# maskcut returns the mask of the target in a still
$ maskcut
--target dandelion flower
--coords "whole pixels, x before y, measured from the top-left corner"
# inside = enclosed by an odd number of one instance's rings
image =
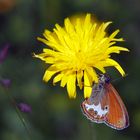
[[[44,33],[44,38],[37,37],[39,38],[37,39],[45,44],[50,48],[44,48],[43,53],[39,54],[34,54],[34,56],[44,61],[49,65],[44,75],[43,80],[47,82],[53,77],[53,84],[60,81],[60,87],[67,87],[68,94],[70,98],[76,98],[76,86],[80,86],[80,89],[84,88],[84,96],[85,98],[90,96],[93,83],[98,83],[97,69],[102,73],[106,73],[105,67],[113,66],[119,71],[122,76],[126,75],[124,71],[121,67],[118,62],[117,62],[111,58],[111,53],[120,53],[120,51],[130,51],[126,48],[122,47],[116,45],[116,41],[117,42],[123,41],[123,38],[115,38],[119,31],[120,30],[116,30],[110,35],[106,32],[106,28],[112,23],[110,22],[103,23],[99,25],[98,23],[93,21],[91,17],[91,14],[87,14],[84,18],[82,17],[78,17],[73,20],[66,18],[64,21],[64,25],[62,28],[60,25],[56,24],[52,32],[46,29]]]

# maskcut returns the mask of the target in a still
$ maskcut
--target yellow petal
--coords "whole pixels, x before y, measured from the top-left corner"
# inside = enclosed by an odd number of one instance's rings
[[[109,58],[105,61],[109,64],[111,65],[109,66],[114,66],[120,73],[122,76],[125,76],[125,73],[121,66],[120,67],[119,63],[112,59],[109,59]]]
[[[86,28],[88,24],[89,25],[91,18],[91,14],[87,14],[85,18],[84,24]]]
[[[33,53],[33,57],[39,58],[40,59],[44,61],[45,61],[44,56],[46,56],[46,54],[42,53],[41,54],[37,54]]]
[[[92,90],[92,86],[91,88],[92,84],[91,81],[86,71],[84,71],[84,98],[86,98],[90,97]]]
[[[121,31],[118,29],[112,33],[109,37],[109,39],[112,39],[110,40],[114,39],[114,37]]]
[[[71,34],[75,33],[74,32],[74,28],[69,19],[70,18],[66,18],[65,21],[64,25],[65,24],[66,31]]]
[[[45,44],[46,44],[47,40],[43,38],[37,37],[37,41],[38,40],[44,43]]]
[[[69,78],[68,74],[64,73],[63,77],[62,77],[60,85],[61,87],[65,87],[65,86],[67,83],[69,79]]]
[[[51,35],[47,38],[47,40],[43,38],[37,37],[37,41],[38,40],[42,42],[53,49],[56,49],[57,50],[59,45],[55,38]],[[58,45],[57,46],[57,44],[58,44]]]
[[[59,72],[59,71],[58,69],[57,71],[53,65],[51,66],[46,70],[44,75],[43,78],[44,81],[48,82],[55,73]]]
[[[67,83],[67,88],[68,94],[70,98],[76,98],[76,84],[75,86],[76,82],[75,84],[76,80],[76,74],[73,74],[69,75],[69,77]]]
[[[106,72],[102,64],[102,62],[98,62],[97,64],[95,64],[94,68],[95,67],[101,71],[103,73],[105,73]]]
[[[98,79],[97,75],[95,71],[92,67],[87,67],[86,70],[88,74],[92,77],[92,81],[95,81],[93,82],[98,83]]]
[[[77,79],[78,85],[80,88],[81,90],[83,86],[82,79],[83,75],[83,71],[78,71],[77,74]]]
[[[81,37],[82,37],[83,33],[82,28],[82,24],[80,20],[81,19],[77,19],[76,21],[75,30],[78,36]]]
[[[54,57],[48,57],[47,53],[45,53],[37,54],[33,53],[33,57],[35,57],[40,59],[46,62],[46,63],[53,64],[55,62],[54,59],[55,61]]]
[[[91,94],[92,90],[92,87],[86,87],[85,85],[84,90],[84,98],[89,98]]]
[[[105,29],[108,25],[112,23],[113,22],[109,22],[105,23],[102,23],[99,27],[96,33],[95,39],[96,43],[100,42],[100,41],[105,35],[106,34]]]
[[[53,84],[55,84],[55,83],[60,81],[64,75],[65,74],[60,73],[59,75],[58,73],[56,77],[55,75],[55,78],[53,80]]]
[[[111,47],[107,49],[106,53],[108,54],[113,53],[120,53],[120,51],[130,51],[128,49],[123,47],[117,46],[111,46]]]
[[[51,55],[51,56],[56,54],[57,52],[51,49],[45,49],[47,48],[43,49],[43,52],[47,54],[47,55]]]
[[[43,59],[45,60],[44,61],[49,64],[53,64],[55,62],[54,59],[55,61],[54,57],[47,57]]]
[[[117,41],[119,42],[126,41],[122,38],[113,38],[112,41]]]
[[[61,33],[57,30],[55,28],[54,31],[56,34],[58,38],[60,43],[61,43],[62,47],[62,50],[66,45],[66,43],[64,39],[64,34],[63,33],[59,34]]]
[[[105,31],[105,29],[113,22],[110,21],[105,23],[104,24],[103,29],[101,30]]]
[[[85,36],[88,34],[92,26],[91,19],[91,14],[87,14],[85,18],[84,24],[83,27],[85,31]]]

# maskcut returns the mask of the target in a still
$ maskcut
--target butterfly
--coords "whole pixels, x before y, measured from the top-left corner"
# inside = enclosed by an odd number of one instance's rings
[[[102,74],[100,74],[99,77],[99,83],[93,85],[91,96],[83,101],[81,105],[81,108],[83,113],[87,118],[93,122],[100,123],[104,123],[108,126],[112,128],[117,130],[121,130],[128,127],[129,125],[129,118],[128,113],[124,104],[121,98],[118,93],[115,89],[110,82],[110,77],[106,75]]]

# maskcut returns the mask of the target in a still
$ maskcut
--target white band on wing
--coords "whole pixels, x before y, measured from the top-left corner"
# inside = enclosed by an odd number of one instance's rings
[[[96,111],[97,113],[97,115],[102,116],[104,116],[108,111],[108,109],[103,109],[101,108],[101,104],[100,103],[97,105],[93,105],[95,104],[89,105],[90,104],[85,104],[86,109],[88,110],[93,109],[95,113]]]

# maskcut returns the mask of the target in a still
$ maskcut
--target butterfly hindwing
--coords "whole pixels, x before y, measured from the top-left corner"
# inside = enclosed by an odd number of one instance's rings
[[[96,85],[94,85],[91,96],[82,103],[81,107],[84,114],[87,118],[94,122],[98,123],[102,123],[106,120],[106,116],[108,111],[108,96],[105,95],[105,91],[104,90],[106,89],[102,88],[100,89],[98,84]]]

